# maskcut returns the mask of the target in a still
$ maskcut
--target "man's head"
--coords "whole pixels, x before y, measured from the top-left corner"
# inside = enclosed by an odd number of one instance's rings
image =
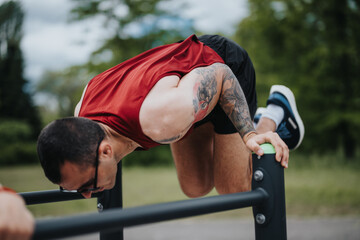
[[[95,122],[85,118],[71,117],[53,121],[43,129],[39,136],[37,149],[40,161],[46,176],[49,180],[56,184],[60,184],[62,180],[61,172],[60,168],[64,165],[65,161],[85,168],[91,166],[96,166],[97,148],[106,135],[100,125]]]

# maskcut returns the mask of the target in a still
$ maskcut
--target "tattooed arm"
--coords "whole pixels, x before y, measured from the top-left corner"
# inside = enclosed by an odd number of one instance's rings
[[[208,111],[208,107],[213,98],[217,97],[221,107],[228,116],[241,136],[242,137],[247,139],[248,135],[255,132],[246,100],[245,96],[238,81],[233,73],[227,65],[221,64],[213,64],[211,67],[199,68],[195,70],[199,76],[197,82],[194,86],[194,106],[195,122],[202,119]],[[220,92],[219,96],[216,95],[218,87],[220,87]],[[217,75],[216,72],[220,73],[219,79],[216,79]]]
[[[180,79],[176,76],[170,76],[160,80],[153,88],[145,99],[140,111],[140,123],[145,134],[154,140],[160,143],[171,143],[183,137],[193,124],[201,120],[209,114],[216,105],[219,102],[243,138],[254,131],[245,97],[239,84],[236,78],[227,65],[219,63],[216,63],[209,66],[196,68],[188,74]]]

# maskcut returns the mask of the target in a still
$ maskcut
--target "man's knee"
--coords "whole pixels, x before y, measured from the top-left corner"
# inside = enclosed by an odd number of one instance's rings
[[[233,193],[250,191],[251,189],[251,181],[247,180],[242,181],[244,182],[238,183],[216,183],[215,185],[216,191],[220,194],[229,194]]]
[[[195,198],[204,196],[210,192],[213,189],[214,185],[212,181],[204,182],[197,182],[191,181],[183,182],[185,181],[180,181],[180,185],[182,190],[184,194],[190,198]]]

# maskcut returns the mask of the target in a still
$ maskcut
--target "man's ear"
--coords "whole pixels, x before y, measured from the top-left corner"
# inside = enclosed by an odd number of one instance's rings
[[[113,156],[113,150],[112,146],[109,141],[108,142],[105,138],[100,144],[99,149],[99,153],[98,151],[99,157],[99,159],[102,161],[106,159],[111,159]]]

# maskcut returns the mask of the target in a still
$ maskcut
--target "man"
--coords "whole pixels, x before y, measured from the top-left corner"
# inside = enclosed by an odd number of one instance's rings
[[[32,234],[34,230],[34,219],[32,215],[26,208],[24,200],[12,190],[8,188],[4,187],[0,185],[0,240],[27,239],[31,239]]]
[[[197,197],[205,195],[214,187],[220,194],[250,190],[251,181],[251,150],[260,156],[264,153],[258,144],[266,142],[272,143],[276,150],[276,159],[284,167],[288,166],[289,148],[275,131],[280,129],[290,147],[295,148],[301,143],[304,132],[303,125],[297,111],[294,97],[289,89],[283,86],[273,86],[267,109],[257,116],[257,128],[255,132],[252,120],[256,110],[255,73],[250,59],[244,49],[233,42],[220,36],[205,35],[198,38],[193,35],[181,42],[162,46],[149,50],[110,69],[92,79],[86,87],[75,112],[76,117],[57,120],[49,124],[39,136],[38,145],[39,157],[45,173],[50,180],[67,190],[76,190],[88,198],[92,193],[112,188],[115,184],[117,164],[123,157],[137,149],[146,149],[162,144],[170,144],[181,188],[188,197]]]

